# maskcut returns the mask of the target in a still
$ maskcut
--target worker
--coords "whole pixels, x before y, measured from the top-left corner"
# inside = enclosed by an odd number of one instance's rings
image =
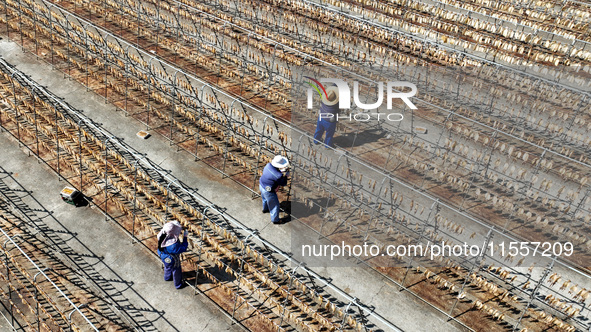
[[[339,98],[338,89],[336,86],[331,86],[326,89],[326,94],[322,96],[321,103],[317,125],[314,135],[314,144],[321,144],[323,134],[325,134],[324,144],[328,147],[334,147],[333,138],[336,128],[339,108],[338,107]]]
[[[289,167],[289,163],[288,159],[280,155],[276,155],[273,160],[264,167],[262,175],[259,182],[260,184],[259,188],[261,193],[262,201],[263,205],[262,212],[271,214],[271,221],[275,224],[279,224],[281,221],[279,217],[279,212],[280,206],[278,197],[276,192],[280,186],[286,186],[289,173],[288,171]]]
[[[173,280],[175,288],[179,289],[183,287],[182,280],[183,282],[180,254],[186,251],[188,247],[187,237],[188,233],[187,230],[184,231],[182,243],[179,239],[182,229],[182,227],[178,221],[172,221],[165,224],[162,229],[158,234],[158,254],[164,265],[164,280],[167,281]]]

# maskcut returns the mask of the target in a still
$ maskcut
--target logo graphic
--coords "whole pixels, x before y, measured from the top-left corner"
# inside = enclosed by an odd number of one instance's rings
[[[327,96],[325,86],[321,83],[332,83],[337,87],[339,94],[339,109],[351,109],[351,94],[349,86],[344,80],[335,78],[322,78],[319,80],[306,76],[304,77],[315,83],[316,86],[310,82],[306,82],[310,87],[307,92],[307,109],[313,109],[313,93],[312,89],[315,89],[320,97]],[[409,98],[415,96],[417,92],[417,88],[415,84],[403,81],[389,81],[386,86],[387,109],[392,110],[392,100],[396,99],[400,99],[411,109],[418,109]],[[365,110],[376,109],[382,105],[384,97],[384,82],[378,82],[378,97],[376,103],[366,104],[360,101],[359,94],[359,82],[355,81],[353,85],[353,101],[358,108]],[[395,87],[404,88],[410,88],[411,92],[401,92],[393,90]]]
[[[309,82],[305,82],[317,91],[320,97],[321,98],[322,98],[322,94],[319,88],[317,88],[320,87],[324,93],[324,95],[326,98],[328,97],[325,89],[323,85],[317,80],[308,76],[303,76],[308,79],[309,79],[315,83],[318,87],[315,86],[311,83]],[[309,106],[308,108],[310,108]]]

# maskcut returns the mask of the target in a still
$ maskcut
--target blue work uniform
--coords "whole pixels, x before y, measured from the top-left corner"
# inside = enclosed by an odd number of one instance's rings
[[[326,146],[333,147],[333,137],[336,129],[337,121],[338,107],[338,103],[334,105],[326,105],[323,103],[321,103],[319,115],[316,130],[314,134],[314,141],[316,145],[321,143],[323,134],[325,134],[324,142]]]
[[[285,186],[287,183],[287,175],[284,176],[282,172],[270,164],[269,162],[265,167],[259,182],[260,183],[259,187],[261,194],[263,206],[263,212],[271,212],[271,222],[276,223],[280,222],[279,215],[279,200],[276,191],[279,186]]]
[[[162,250],[158,250],[158,254],[160,257],[164,265],[164,280],[167,281],[174,280],[174,284],[177,289],[182,288],[182,272],[180,254],[186,251],[188,247],[188,243],[185,237],[184,242],[177,242],[171,245],[162,248]]]

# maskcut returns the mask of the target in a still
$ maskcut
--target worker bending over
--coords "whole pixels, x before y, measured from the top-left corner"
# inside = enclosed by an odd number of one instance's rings
[[[288,159],[282,156],[278,155],[273,158],[273,160],[265,166],[263,173],[260,179],[260,184],[259,188],[261,193],[263,207],[261,212],[266,213],[271,212],[271,221],[275,224],[280,223],[279,213],[280,207],[278,197],[276,192],[280,186],[284,186],[287,184],[289,163]]]

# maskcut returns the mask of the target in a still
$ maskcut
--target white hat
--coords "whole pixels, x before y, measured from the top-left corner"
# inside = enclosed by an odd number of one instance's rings
[[[156,238],[160,239],[162,235],[165,235],[165,239],[162,242],[161,247],[166,247],[178,242],[178,238],[182,230],[182,226],[178,221],[174,220],[169,222],[165,224]]]
[[[337,87],[335,86],[331,86],[327,88],[326,89],[326,95],[322,95],[322,102],[324,105],[331,106],[337,104],[339,101],[339,91]]]
[[[283,169],[289,167],[289,163],[288,159],[280,155],[276,155],[271,162],[271,165],[279,169]]]

